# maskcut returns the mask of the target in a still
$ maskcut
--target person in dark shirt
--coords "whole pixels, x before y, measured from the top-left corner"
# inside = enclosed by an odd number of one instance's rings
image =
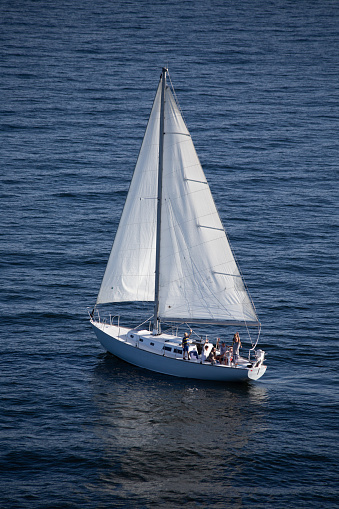
[[[185,332],[184,335],[182,342],[183,354],[183,358],[185,361],[186,351],[188,360],[190,360],[189,348],[189,344],[188,340],[192,332],[192,329],[191,329],[189,334]]]
[[[215,364],[216,360],[216,349],[217,348],[213,347],[208,357],[207,356],[207,361],[213,363],[211,364]]]

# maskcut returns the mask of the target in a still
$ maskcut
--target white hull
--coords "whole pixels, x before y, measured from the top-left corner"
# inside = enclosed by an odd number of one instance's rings
[[[178,377],[205,380],[231,382],[239,382],[251,379],[256,381],[266,372],[266,366],[262,364],[257,367],[248,367],[248,362],[244,360],[237,367],[217,364],[203,363],[198,360],[183,360],[182,355],[165,352],[164,345],[171,345],[179,348],[179,338],[163,334],[159,336],[153,336],[147,331],[140,331],[92,321],[91,322],[97,337],[102,345],[108,352],[133,365],[155,372]]]

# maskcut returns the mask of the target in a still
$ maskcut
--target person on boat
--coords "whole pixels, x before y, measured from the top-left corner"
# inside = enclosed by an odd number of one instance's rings
[[[207,359],[208,355],[209,345],[207,344],[205,344],[202,351],[201,356],[201,363],[204,363]]]
[[[233,362],[236,367],[238,365],[239,355],[239,351],[242,346],[241,345],[240,337],[238,332],[234,335],[233,339],[233,343],[232,347],[233,351]]]
[[[201,355],[201,363],[202,365],[205,361],[206,362],[208,355],[208,346],[209,345],[205,344],[202,350]]]
[[[225,358],[227,347],[225,341],[223,341],[221,342],[221,346],[219,347],[220,338],[217,338],[217,342],[216,347],[217,351],[219,348],[219,354],[216,358],[222,363],[222,362]]]
[[[192,359],[194,360],[198,360],[199,354],[198,356],[198,351],[196,350],[191,350],[190,355],[190,359],[194,358]]]
[[[183,358],[185,361],[186,353],[187,351],[187,357],[189,361],[190,359],[189,348],[189,344],[188,340],[192,332],[192,329],[190,329],[190,333],[189,335],[186,331],[184,334],[184,336],[182,342],[183,354]]]
[[[230,366],[231,366],[232,356],[232,350],[233,350],[231,346],[228,346],[227,349],[225,357],[225,365]]]
[[[215,364],[216,360],[216,349],[214,346],[211,350],[211,351],[207,358],[207,362],[212,362],[210,363]]]

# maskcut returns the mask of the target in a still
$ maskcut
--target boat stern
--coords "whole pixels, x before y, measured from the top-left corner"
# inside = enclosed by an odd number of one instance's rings
[[[261,364],[261,365],[257,367],[253,367],[249,369],[248,370],[248,378],[252,380],[257,380],[263,376],[266,371],[267,367],[266,365]]]

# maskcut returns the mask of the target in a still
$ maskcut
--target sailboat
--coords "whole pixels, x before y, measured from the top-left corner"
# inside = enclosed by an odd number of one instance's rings
[[[236,262],[189,132],[184,121],[168,71],[163,68],[140,151],[111,252],[94,308],[90,314],[90,321],[98,339],[106,351],[131,364],[155,372],[178,377],[229,382],[259,379],[266,371],[263,351],[256,348],[258,340],[248,349],[248,357],[232,355],[231,344],[222,357],[213,342],[196,334],[187,333],[188,355],[183,347],[183,335],[178,332],[179,328],[215,324],[219,326],[256,327],[260,335],[260,324],[254,306]],[[99,313],[99,306],[108,303],[131,302],[154,302],[154,313],[147,326],[145,322],[136,328],[121,326],[119,317],[102,320]]]

